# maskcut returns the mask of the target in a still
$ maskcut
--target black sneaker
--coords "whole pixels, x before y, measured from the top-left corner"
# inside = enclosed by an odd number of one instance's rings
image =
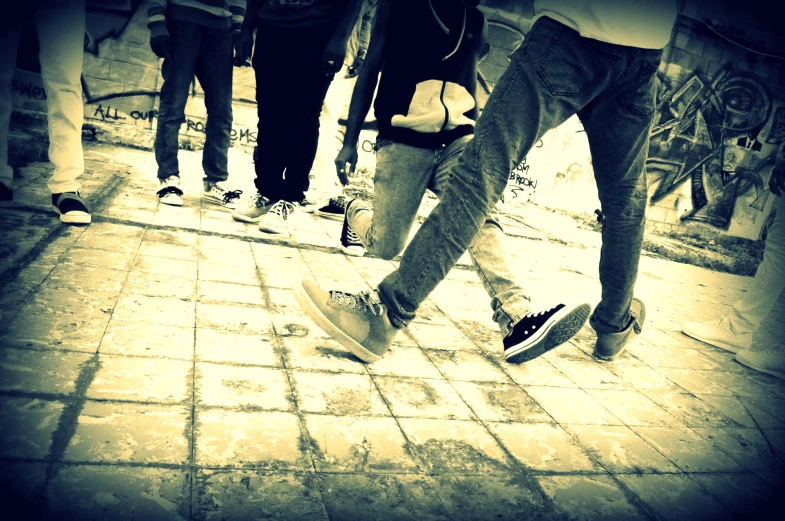
[[[340,240],[343,252],[348,255],[357,256],[364,256],[364,247],[359,237],[349,224],[348,221],[348,214],[344,213],[343,224]]]
[[[522,363],[538,357],[570,339],[577,334],[586,322],[592,309],[588,302],[570,307],[562,304],[542,312],[528,314],[515,325],[512,331],[503,341],[506,361],[510,363]]]
[[[13,194],[12,189],[8,186],[1,182],[0,183],[0,201],[9,201],[13,200]]]
[[[61,222],[72,224],[89,224],[91,221],[91,216],[87,208],[81,198],[78,192],[66,192],[64,193],[52,194],[52,204],[54,211],[60,215]]]
[[[341,195],[336,197],[330,198],[327,204],[316,209],[315,213],[319,216],[335,220],[341,220],[345,216],[348,203],[345,196]]]

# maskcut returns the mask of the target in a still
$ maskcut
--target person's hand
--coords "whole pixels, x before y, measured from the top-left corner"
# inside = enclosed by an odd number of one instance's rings
[[[339,38],[333,37],[328,43],[324,53],[322,62],[324,75],[336,74],[342,68],[344,59],[347,51],[347,42]]]
[[[335,160],[336,170],[339,179],[343,186],[345,186],[349,184],[348,176],[354,172],[358,157],[358,153],[356,147],[347,146],[343,146],[339,152]]]
[[[345,79],[349,79],[353,78],[357,76],[360,68],[364,62],[363,58],[357,57],[353,64],[348,68],[347,73]]]
[[[241,31],[236,36],[234,40],[234,66],[241,67],[246,67],[250,66],[250,60],[252,52],[253,42],[253,34],[249,31]]]
[[[157,35],[159,36],[151,37],[150,46],[154,54],[160,58],[169,59],[170,57],[169,49],[170,43],[170,39],[169,35]]]
[[[778,196],[782,196],[785,195],[785,163],[780,163],[775,166],[769,179],[769,187],[772,193]]]

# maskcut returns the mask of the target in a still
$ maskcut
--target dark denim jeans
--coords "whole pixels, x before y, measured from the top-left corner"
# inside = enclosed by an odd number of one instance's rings
[[[208,118],[205,129],[206,137],[202,163],[206,179],[212,182],[225,181],[228,177],[228,149],[230,144],[232,119],[232,103],[233,43],[231,30],[210,28],[191,23],[170,20],[167,24],[170,35],[170,58],[164,60],[162,66],[163,84],[161,88],[157,130],[154,145],[159,180],[174,175],[179,175],[178,151],[180,126],[185,122],[185,107],[190,95],[192,81],[195,75],[204,91],[204,99]]]
[[[264,26],[257,29],[253,60],[256,79],[256,94],[258,110],[257,156],[255,160],[255,185],[259,193],[272,200],[301,201],[309,187],[309,174],[316,155],[319,133],[319,118],[324,98],[334,75],[324,75],[322,68],[322,59],[327,44],[335,29],[332,25],[321,25],[298,29]]]
[[[404,253],[399,268],[384,279],[378,289],[393,324],[403,326],[414,318],[416,310],[467,249],[501,196],[510,172],[545,133],[577,113],[588,136],[599,195],[605,217],[600,265],[602,297],[590,320],[597,333],[619,332],[629,321],[629,308],[637,275],[644,225],[647,191],[644,167],[648,151],[649,133],[655,106],[656,82],[654,74],[660,62],[661,50],[648,50],[615,45],[581,37],[577,32],[549,18],[541,18],[534,25],[492,93],[476,126],[474,139],[468,143],[455,168],[440,203],[429,216]]]

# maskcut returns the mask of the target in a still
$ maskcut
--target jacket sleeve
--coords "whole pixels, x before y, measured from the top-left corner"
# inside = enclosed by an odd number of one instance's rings
[[[151,38],[169,34],[166,25],[166,13],[168,0],[149,0],[148,11],[148,27],[151,32]]]
[[[241,29],[242,25],[247,9],[247,0],[228,0],[228,2],[231,13],[232,30],[236,35]]]

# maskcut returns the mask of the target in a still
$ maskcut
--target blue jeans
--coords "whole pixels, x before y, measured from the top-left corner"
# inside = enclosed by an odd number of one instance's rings
[[[589,140],[598,192],[605,218],[600,265],[602,297],[591,318],[591,324],[599,334],[624,330],[629,320],[629,308],[637,275],[644,226],[647,192],[644,168],[656,93],[655,73],[661,57],[661,51],[620,46],[581,37],[577,32],[549,18],[541,18],[534,25],[522,44],[512,56],[510,65],[493,91],[475,128],[475,138],[469,142],[454,168],[441,200],[404,252],[399,268],[380,283],[379,292],[393,324],[401,328],[414,318],[416,310],[466,250],[502,195],[510,172],[545,133],[576,114],[580,117]]]
[[[441,198],[451,172],[467,143],[471,141],[472,136],[465,136],[438,150],[426,149],[386,140],[377,140],[376,168],[374,178],[374,210],[359,200],[354,201],[347,212],[347,219],[369,253],[387,259],[395,258],[404,247],[426,189],[430,189],[437,197]],[[530,311],[530,304],[521,287],[516,284],[508,266],[503,244],[504,233],[496,215],[492,214],[487,218],[468,250],[478,276],[491,299],[494,320],[505,337],[511,332],[513,326]]]
[[[221,29],[206,27],[191,23],[170,20],[167,24],[170,35],[170,58],[164,60],[162,66],[163,84],[161,88],[157,130],[154,145],[159,180],[174,175],[179,175],[178,151],[180,126],[185,122],[184,110],[190,94],[192,81],[195,75],[204,91],[204,100],[208,117],[205,130],[206,136],[202,164],[207,181],[218,182],[228,180],[228,149],[230,145],[232,118],[232,105],[233,43],[231,29]]]

